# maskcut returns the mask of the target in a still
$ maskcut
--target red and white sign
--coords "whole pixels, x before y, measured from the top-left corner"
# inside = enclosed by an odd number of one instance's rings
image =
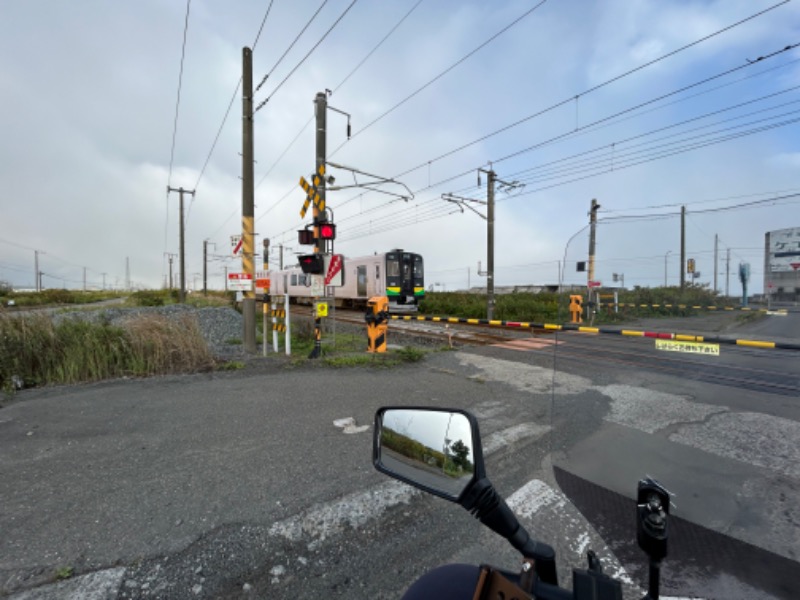
[[[800,270],[800,262],[793,262],[789,264],[796,272],[799,268]]]
[[[601,287],[602,283],[599,281],[588,281],[588,287],[591,288]]]
[[[231,247],[233,256],[237,256],[241,254],[243,239],[241,235],[231,235]]]
[[[248,273],[228,273],[228,289],[234,291],[253,291],[253,276]]]
[[[326,286],[341,287],[343,284],[343,277],[344,273],[343,269],[344,263],[342,254],[335,254],[329,257],[326,257],[326,273],[324,283]]]

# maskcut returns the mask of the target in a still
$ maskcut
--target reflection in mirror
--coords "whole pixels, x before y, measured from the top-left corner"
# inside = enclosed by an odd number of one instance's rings
[[[389,409],[383,413],[378,450],[378,462],[384,469],[409,481],[434,491],[455,501],[471,482],[474,475],[473,433],[469,419],[463,414],[449,411],[406,409]]]

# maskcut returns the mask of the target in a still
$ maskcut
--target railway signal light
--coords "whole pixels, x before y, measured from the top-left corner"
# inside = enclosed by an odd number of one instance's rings
[[[320,274],[324,273],[324,255],[316,253],[318,254],[299,255],[299,264],[303,272],[307,274]]]
[[[323,223],[319,225],[319,235],[320,239],[325,240],[334,240],[336,237],[336,227],[334,223],[328,223]]]

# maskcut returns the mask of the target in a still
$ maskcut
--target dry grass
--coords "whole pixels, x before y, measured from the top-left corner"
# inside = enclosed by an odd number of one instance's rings
[[[23,387],[57,384],[70,384],[119,377],[191,372],[211,368],[213,359],[194,319],[189,317],[174,321],[161,316],[141,316],[130,319],[121,326],[114,326],[104,322],[94,323],[76,319],[65,319],[55,325],[50,317],[41,315],[0,316],[0,389],[8,391]]]

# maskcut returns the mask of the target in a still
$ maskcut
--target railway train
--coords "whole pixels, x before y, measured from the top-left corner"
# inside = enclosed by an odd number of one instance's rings
[[[367,300],[374,296],[388,296],[390,312],[413,312],[417,310],[419,301],[423,298],[425,292],[423,259],[421,255],[397,249],[388,252],[357,258],[343,258],[343,285],[339,287],[329,287],[327,296],[337,307],[356,308],[366,307]],[[274,295],[288,294],[292,303],[312,303],[311,286],[311,275],[304,274],[298,266],[282,270],[271,270],[267,272],[270,283],[270,293]]]

